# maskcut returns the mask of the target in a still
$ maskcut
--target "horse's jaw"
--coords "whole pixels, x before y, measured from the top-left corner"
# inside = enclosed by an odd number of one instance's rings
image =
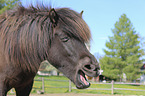
[[[79,89],[84,89],[89,87],[90,85],[90,84],[87,79],[85,73],[81,70],[79,70],[76,77],[76,87]]]

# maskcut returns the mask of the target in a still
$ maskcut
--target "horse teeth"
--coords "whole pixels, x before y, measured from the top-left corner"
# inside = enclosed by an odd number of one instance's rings
[[[87,75],[85,75],[86,80],[88,80],[87,77]]]

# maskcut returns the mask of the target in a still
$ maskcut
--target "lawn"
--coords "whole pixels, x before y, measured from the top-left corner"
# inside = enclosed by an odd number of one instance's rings
[[[62,76],[52,76],[48,77],[49,76],[45,77],[44,77],[45,93],[47,94],[52,93],[84,93],[99,94],[111,94],[111,88],[112,85],[110,84],[91,84],[91,88],[90,86],[89,88],[107,89],[110,89],[110,90],[101,90],[93,89],[95,90],[87,89],[72,89],[71,92],[69,92],[69,81],[66,77]],[[35,80],[32,91],[31,90],[31,94],[36,94],[37,92],[42,90],[42,82],[41,78],[42,78],[41,76],[37,76],[36,75]],[[145,91],[135,91],[119,90],[114,90],[114,94],[121,95],[145,95]],[[132,89],[136,89],[145,90],[145,85],[130,85],[114,84],[114,88],[121,88]],[[72,83],[71,82],[72,87],[74,87],[76,86]]]
[[[63,93],[68,92],[68,90],[69,82],[67,78],[63,76],[58,76],[60,77],[56,76],[52,76],[48,77],[49,76],[45,77],[44,78],[45,92],[46,93]],[[36,76],[35,79],[35,80],[31,94],[32,93],[36,93],[38,89],[39,90],[42,90],[42,84],[41,77],[40,76]],[[40,81],[36,81],[39,79],[40,79]]]

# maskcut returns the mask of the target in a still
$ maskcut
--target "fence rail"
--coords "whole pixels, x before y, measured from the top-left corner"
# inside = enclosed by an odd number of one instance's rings
[[[124,83],[116,82],[112,81],[111,83],[97,83],[93,82],[92,84],[108,84],[112,86],[109,88],[88,88],[86,89],[93,90],[110,90],[112,94],[114,94],[114,90],[124,90],[137,91],[145,91],[145,90],[139,89],[135,89],[121,88],[115,88],[114,84],[122,84],[135,85],[145,85],[145,84],[135,83]],[[68,86],[54,87],[48,87],[51,88],[68,88],[69,92],[71,92],[73,88],[74,89],[78,89],[75,87],[73,87],[70,80],[59,80],[45,79],[42,77],[43,78],[35,79],[35,81],[39,81],[42,82],[42,91],[45,92],[45,87],[46,89],[44,82],[45,80],[49,81],[47,80],[52,81],[64,82],[68,82]]]
[[[145,85],[145,84],[139,83],[128,83],[114,82],[113,79],[111,83],[92,83],[95,84],[109,84],[113,86],[109,89],[101,88],[89,88],[87,89],[96,90],[94,89],[99,90],[111,90],[111,93],[114,94],[114,90],[124,90],[137,91],[145,91],[145,90],[138,89],[134,89],[122,88],[115,88],[114,85],[115,84],[128,85]]]

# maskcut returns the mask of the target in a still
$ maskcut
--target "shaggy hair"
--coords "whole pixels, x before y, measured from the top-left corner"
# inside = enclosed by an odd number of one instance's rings
[[[51,8],[40,7],[34,8],[33,6],[29,8],[25,8],[21,6],[16,9],[7,11],[3,14],[0,15],[0,43],[3,47],[2,49],[8,62],[13,64],[16,66],[22,67],[24,69],[29,70],[27,71],[33,70],[33,71],[39,67],[40,62],[47,58],[48,54],[49,54],[48,51],[51,46],[51,42],[53,39],[55,32],[55,28],[50,20],[49,16],[49,12]],[[70,36],[71,37],[78,39],[82,42],[86,42],[90,40],[91,35],[88,27],[84,20],[81,18],[80,14],[70,9],[66,8],[62,8],[58,9],[55,9],[56,12],[58,16],[59,17],[57,26],[64,32]]]

